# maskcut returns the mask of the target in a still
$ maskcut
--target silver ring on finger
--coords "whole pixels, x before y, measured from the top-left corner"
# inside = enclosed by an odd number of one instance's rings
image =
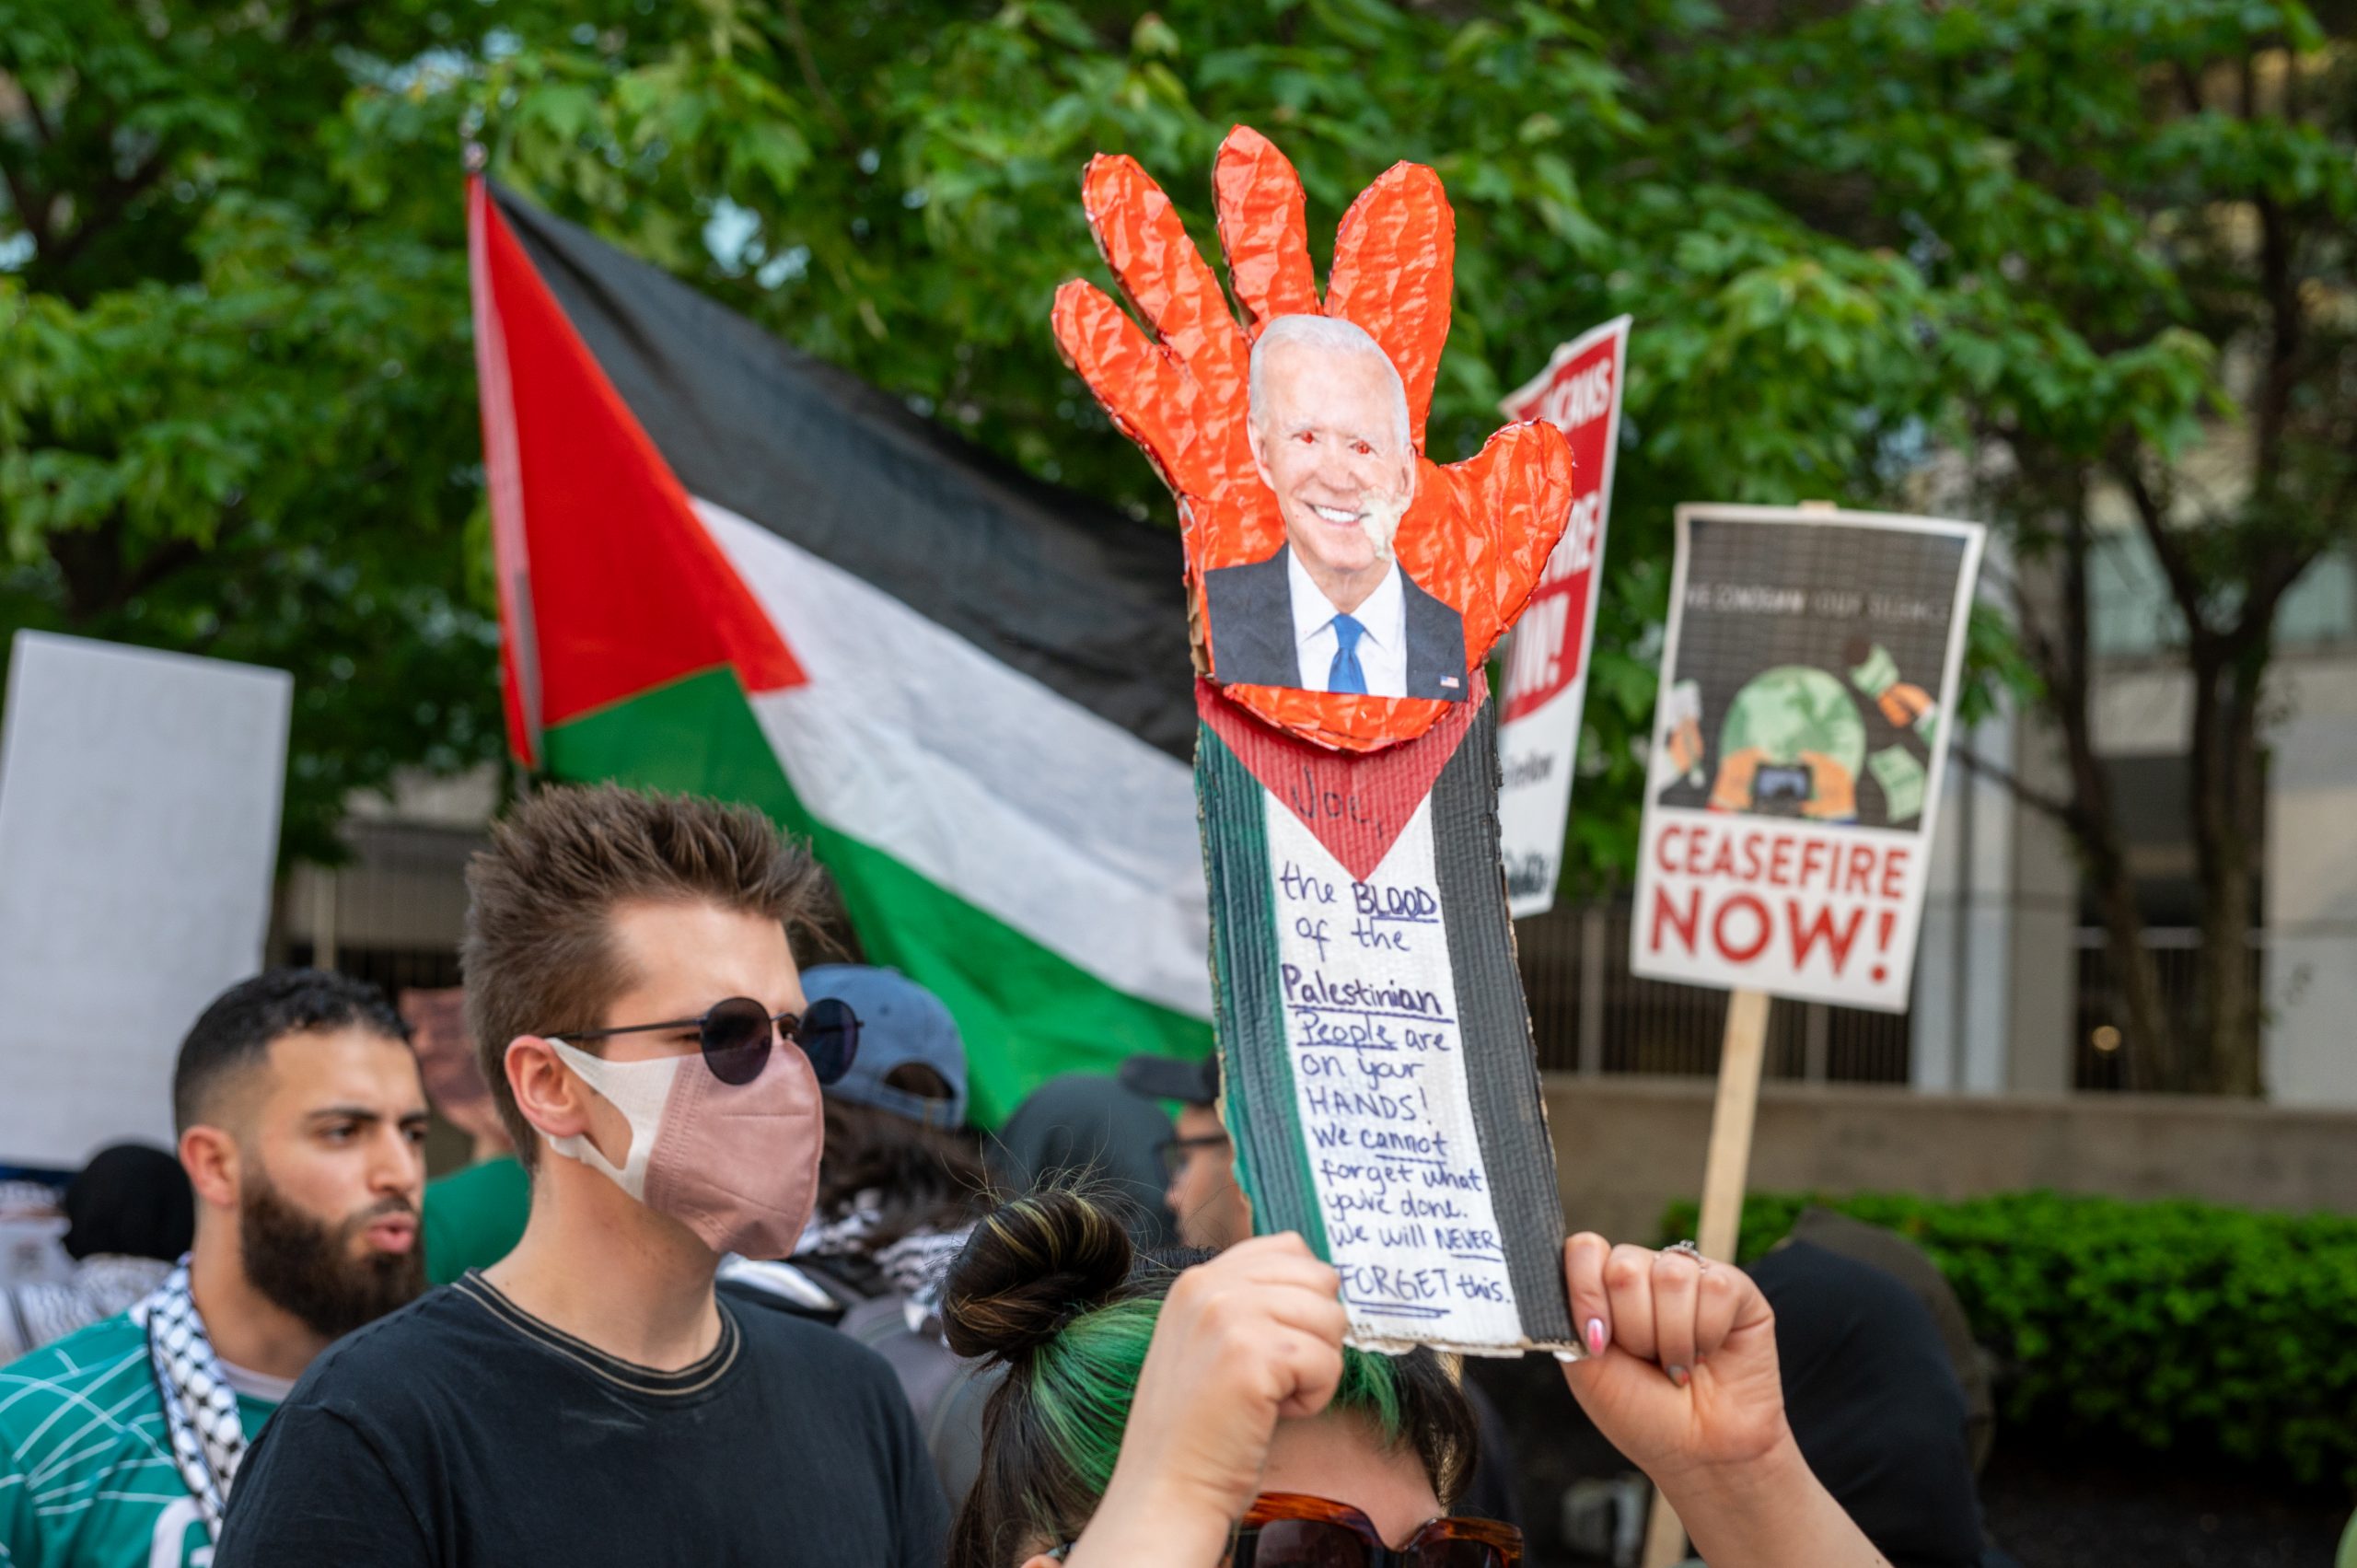
[[[1700,1270],[1706,1270],[1710,1266],[1709,1260],[1702,1255],[1693,1239],[1681,1239],[1664,1249],[1665,1254],[1677,1254],[1690,1259]]]

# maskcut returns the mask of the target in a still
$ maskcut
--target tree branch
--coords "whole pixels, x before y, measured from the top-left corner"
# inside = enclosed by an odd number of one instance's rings
[[[105,231],[120,219],[133,200],[152,185],[160,173],[167,159],[166,149],[159,145],[128,176],[111,178],[105,191],[92,204],[90,215],[42,259],[53,266],[70,261],[95,236]]]
[[[318,3],[298,6],[289,23],[284,39],[289,45],[304,42],[323,20],[360,8],[364,0],[318,0]]]
[[[2186,60],[2179,58],[2174,62],[2176,78],[2189,115],[2200,115],[2205,109],[2202,91],[2198,74]]]
[[[2036,788],[2019,777],[2014,771],[1981,757],[1960,743],[1952,747],[1951,753],[1960,766],[1978,776],[1991,780],[2007,789],[2018,801],[2045,814],[2067,830],[2077,832],[2082,826],[2076,804],[2066,797]]]
[[[44,147],[54,145],[55,133],[41,107],[37,95],[19,79],[17,86],[30,121],[39,140]]]
[[[2252,492],[2262,498],[2272,496],[2305,338],[2305,325],[2294,267],[2294,241],[2281,206],[2264,192],[2254,193],[2253,202],[2260,224],[2260,280],[2270,316],[2269,348],[2265,371],[2257,389],[2252,476]]]
[[[2206,641],[2211,633],[2204,611],[2201,578],[2168,526],[2165,507],[2145,479],[2133,452],[2130,450],[2111,465],[2131,497],[2142,530],[2167,580],[2173,596],[2187,621],[2189,638],[2197,643]]]
[[[45,259],[51,241],[45,213],[46,203],[36,203],[27,189],[21,173],[6,159],[0,159],[0,180],[4,180],[12,203],[23,226],[33,241],[36,255]]]
[[[783,18],[806,86],[822,112],[843,139],[848,149],[858,139],[826,84],[810,47],[798,0],[784,0]]]

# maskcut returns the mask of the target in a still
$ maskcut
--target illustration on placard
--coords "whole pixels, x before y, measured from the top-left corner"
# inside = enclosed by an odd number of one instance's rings
[[[1940,534],[1878,535],[1863,556],[1844,556],[1838,571],[1797,540],[1836,549],[1856,544],[1835,534],[1783,534],[1698,521],[1693,530],[1678,660],[1659,702],[1652,765],[1653,798],[1659,805],[1836,825],[1919,829],[1943,715],[1936,697],[1949,649],[1961,541]]]

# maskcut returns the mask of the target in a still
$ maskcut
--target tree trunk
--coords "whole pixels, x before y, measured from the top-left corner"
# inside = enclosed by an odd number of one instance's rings
[[[2058,636],[2035,638],[2033,654],[2047,690],[2043,708],[2061,734],[2073,797],[2059,818],[2072,838],[2100,916],[2125,1040],[2121,1064],[2126,1086],[2137,1090],[2183,1089],[2186,1086],[2179,1036],[2148,946],[2134,879],[2119,830],[2109,781],[2103,770],[2094,734],[2089,553],[2091,546],[2084,485],[2063,494],[2057,518],[2061,561],[2056,606],[2061,621]]]
[[[2113,986],[2121,1010],[2125,1043],[2122,1060],[2126,1087],[2137,1090],[2180,1090],[2189,1087],[2177,1028],[2164,995],[2152,951],[2144,940],[2145,927],[2132,872],[2117,834],[2108,785],[2093,748],[2091,728],[2082,709],[2077,726],[2064,725],[2078,812],[2071,830],[2103,923]]]
[[[2263,771],[2258,730],[2265,658],[2198,648],[2193,660],[2192,811],[2200,900],[2200,999],[2195,1020],[2196,1062],[2192,1087],[2252,1098],[2262,1093],[2259,998],[2249,941],[2256,918],[2257,858],[2263,830]]]

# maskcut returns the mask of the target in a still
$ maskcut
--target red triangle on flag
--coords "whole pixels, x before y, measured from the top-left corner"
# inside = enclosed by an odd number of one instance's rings
[[[807,679],[781,634],[691,508],[688,494],[590,353],[497,209],[482,180],[470,179],[468,192],[474,325],[503,632],[503,665],[511,740],[521,760],[534,762],[541,729],[662,684],[726,664],[751,692],[801,684]]]
[[[1343,752],[1318,746],[1271,727],[1224,696],[1212,681],[1196,679],[1198,714],[1261,785],[1300,820],[1355,880],[1371,877],[1466,737],[1487,693],[1486,679],[1477,668],[1470,694],[1431,728],[1413,739],[1371,752]]]

